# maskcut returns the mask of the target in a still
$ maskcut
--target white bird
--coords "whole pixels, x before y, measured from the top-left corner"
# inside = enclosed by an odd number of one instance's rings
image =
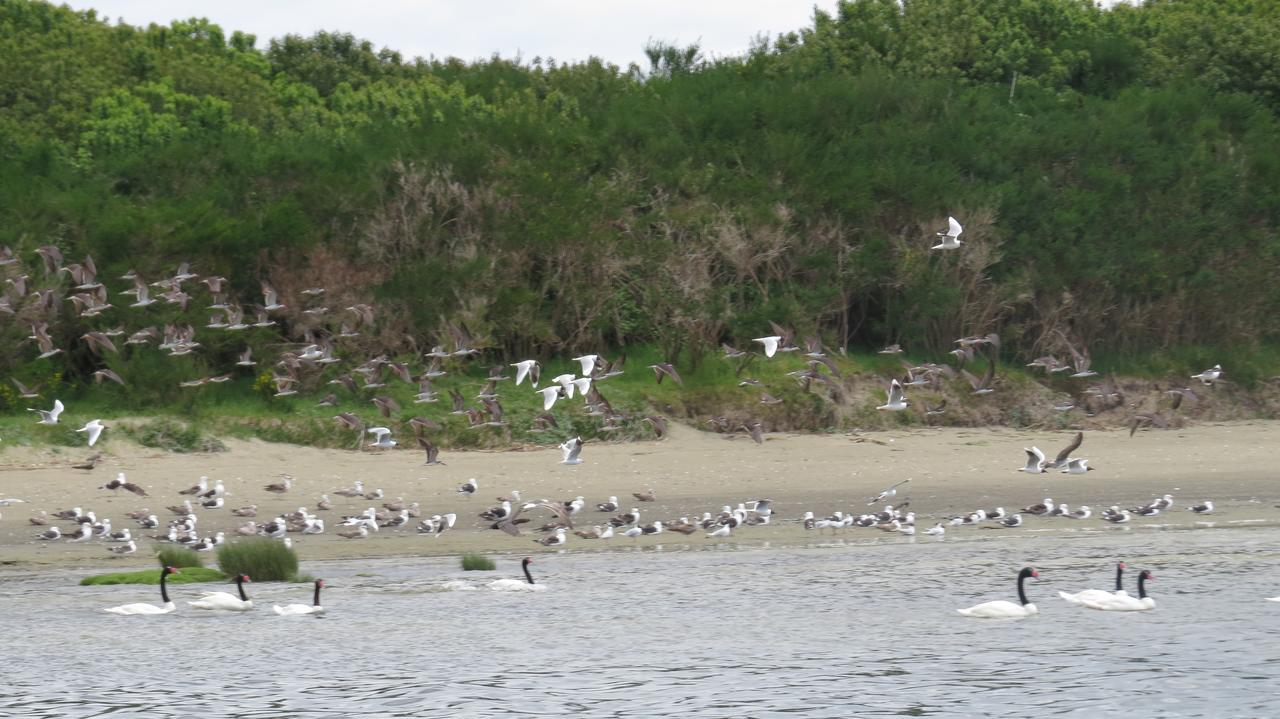
[[[552,409],[556,401],[564,390],[560,385],[553,385],[537,390],[536,393],[541,394],[543,398],[543,403],[544,411],[548,411]]]
[[[253,603],[246,595],[243,586],[244,582],[250,581],[248,575],[240,574],[235,579],[239,596],[224,592],[205,593],[196,601],[187,602],[192,608],[217,611],[230,611],[243,612],[252,609]]]
[[[515,381],[517,387],[528,377],[531,381],[531,385],[536,388],[539,380],[539,363],[535,360],[524,360],[510,365],[517,369]]]
[[[1207,514],[1212,513],[1214,509],[1214,503],[1210,500],[1205,500],[1202,504],[1193,506],[1188,508],[1191,512],[1198,514]]]
[[[766,358],[772,358],[776,353],[782,338],[779,336],[768,336],[770,337],[755,338],[751,341],[762,343]]]
[[[1021,570],[1018,576],[1017,584],[1019,604],[1004,600],[999,600],[982,603],[968,608],[956,610],[962,615],[977,618],[1022,618],[1038,614],[1037,606],[1027,600],[1024,589],[1024,582],[1029,577],[1038,578],[1038,572],[1030,567]]]
[[[82,428],[75,430],[77,432],[87,432],[88,444],[92,448],[105,428],[100,419],[94,419],[84,425]]]
[[[581,374],[585,379],[590,377],[599,358],[597,355],[591,354],[581,356],[572,358],[574,361],[578,361],[581,366]]]
[[[1194,379],[1198,379],[1206,386],[1212,385],[1222,376],[1223,372],[1222,368],[1220,364],[1215,364],[1213,367],[1198,374],[1190,376]]]
[[[581,464],[582,462],[580,455],[583,443],[580,437],[575,437],[558,446],[563,452],[562,464],[573,465]]]
[[[39,414],[41,418],[36,424],[49,425],[57,424],[59,416],[65,408],[61,400],[55,399],[51,410],[41,410],[32,408],[28,408],[28,410]]]
[[[869,499],[866,506],[871,506],[877,504],[886,499],[892,498],[896,496],[898,487],[911,481],[911,479],[906,479],[892,485],[884,490],[874,497]]]
[[[925,530],[923,534],[934,536],[944,536],[946,532],[946,528],[942,522],[938,522],[935,526]]]
[[[166,582],[168,574],[177,574],[178,570],[173,567],[165,566],[162,571],[160,577],[160,588],[163,604],[159,606],[143,603],[136,603],[104,608],[105,612],[121,615],[154,615],[170,613],[176,611],[176,605],[169,599]]]
[[[556,376],[550,380],[554,383],[557,383],[564,391],[566,398],[573,399],[575,386],[573,383],[575,376],[567,373]]]
[[[458,493],[461,494],[472,495],[478,490],[478,483],[475,478],[471,478],[464,484],[459,486]]]
[[[940,249],[945,250],[958,249],[963,242],[957,238],[963,233],[963,228],[959,222],[953,217],[948,216],[948,230],[936,233],[938,237],[942,238],[939,244],[932,247],[932,249]]]
[[[396,441],[391,438],[391,430],[386,427],[375,427],[367,429],[367,432],[375,435],[375,441],[370,443],[369,446],[375,446],[381,448],[391,448],[397,445]]]
[[[1144,611],[1154,609],[1155,605],[1154,599],[1146,595],[1145,586],[1145,581],[1154,578],[1150,570],[1143,570],[1138,576],[1138,598],[1133,597],[1125,593],[1118,592],[1104,597],[1089,598],[1083,599],[1081,603],[1087,608],[1106,611]]]
[[[486,586],[493,591],[545,591],[546,585],[536,584],[529,570],[529,565],[533,563],[533,559],[525,557],[522,561],[522,567],[525,578],[524,580],[508,579],[501,579],[491,582]]]
[[[706,535],[707,538],[722,538],[731,536],[731,527],[728,525],[723,525]]]
[[[314,593],[312,605],[308,605],[296,603],[283,606],[277,605],[273,605],[273,610],[277,615],[284,616],[318,615],[322,615],[325,611],[320,602],[320,592],[324,585],[324,581],[321,578],[314,581]]]
[[[1125,562],[1118,562],[1116,566],[1115,579],[1115,592],[1103,590],[1090,589],[1075,593],[1058,592],[1059,596],[1066,601],[1081,607],[1086,599],[1096,600],[1109,598],[1116,594],[1127,594],[1122,585],[1123,570],[1127,568]]]
[[[1026,465],[1018,470],[1024,472],[1037,474],[1046,472],[1045,467],[1046,461],[1044,453],[1037,447],[1034,446],[1030,448],[1024,448],[1027,458]]]
[[[1085,474],[1089,471],[1093,471],[1094,468],[1088,466],[1088,460],[1079,458],[1070,458],[1064,468],[1060,470],[1062,473],[1075,474]]]
[[[887,403],[876,407],[877,410],[892,411],[898,411],[906,409],[909,403],[905,397],[902,386],[898,380],[894,379],[891,383],[890,387],[887,392]]]

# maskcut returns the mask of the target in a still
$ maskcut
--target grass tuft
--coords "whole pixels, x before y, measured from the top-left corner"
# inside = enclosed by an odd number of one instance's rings
[[[156,555],[161,566],[172,566],[178,568],[190,567],[199,568],[204,567],[203,559],[198,552],[183,547],[164,547]]]
[[[86,577],[78,583],[83,586],[96,585],[115,585],[126,584],[159,585],[161,569],[150,569],[134,572],[110,573]],[[181,584],[222,581],[227,578],[222,572],[212,569],[201,567],[187,567],[179,570],[177,574],[171,575],[168,581],[172,584]]]
[[[259,538],[243,540],[221,545],[217,549],[218,564],[221,570],[229,576],[244,574],[250,577],[252,581],[293,581],[298,573],[298,559],[296,553],[282,543],[271,539]]]
[[[493,560],[486,556],[473,553],[468,553],[461,556],[460,560],[461,566],[464,571],[489,571],[494,570],[496,565]]]

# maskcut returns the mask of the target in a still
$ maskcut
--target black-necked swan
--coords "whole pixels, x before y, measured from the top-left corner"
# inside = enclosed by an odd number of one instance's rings
[[[1019,604],[1004,600],[999,600],[982,603],[968,608],[956,610],[964,616],[979,618],[1019,618],[1031,616],[1038,613],[1037,606],[1027,600],[1024,590],[1024,582],[1029,577],[1038,578],[1038,572],[1030,567],[1021,569],[1017,579]]]
[[[1060,591],[1058,593],[1061,598],[1072,604],[1078,605],[1082,605],[1086,599],[1105,599],[1113,596],[1113,592],[1102,590],[1089,589],[1076,593],[1072,594]],[[1122,588],[1122,578],[1123,572],[1126,567],[1125,562],[1118,562],[1116,566],[1114,595],[1123,594],[1127,596],[1127,592]]]
[[[166,581],[168,574],[175,574],[179,571],[172,566],[167,566],[162,569],[160,576],[160,590],[163,604],[159,606],[143,603],[135,603],[106,608],[105,612],[121,615],[156,615],[170,613],[176,611],[176,605],[168,598]]]
[[[243,612],[252,609],[253,603],[246,595],[242,583],[250,581],[249,575],[240,574],[235,577],[239,597],[226,592],[205,593],[196,601],[187,602],[189,606],[198,609]]]
[[[1154,578],[1150,570],[1143,570],[1138,577],[1138,598],[1123,594],[1112,594],[1105,598],[1089,599],[1083,601],[1084,606],[1093,609],[1109,611],[1142,611],[1154,609],[1155,603],[1153,598],[1146,596],[1145,587],[1145,581]]]
[[[283,606],[277,605],[273,605],[273,610],[277,615],[284,616],[317,615],[323,615],[325,611],[320,601],[320,594],[321,590],[324,586],[324,582],[321,578],[314,581],[314,588],[313,605],[308,605],[295,603]]]
[[[527,557],[522,560],[522,568],[525,578],[524,580],[510,579],[501,579],[493,581],[487,585],[490,590],[499,591],[544,591],[547,587],[536,583],[530,573],[529,566],[533,560]]]

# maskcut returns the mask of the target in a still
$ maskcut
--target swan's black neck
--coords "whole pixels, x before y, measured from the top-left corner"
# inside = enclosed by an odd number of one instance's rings
[[[1117,592],[1122,591],[1122,576],[1124,567],[1120,564],[1117,564],[1115,579],[1115,591]]]
[[[320,606],[320,597],[321,585],[317,582],[315,585],[313,602],[313,606]]]
[[[1139,575],[1138,580],[1138,591],[1139,599],[1145,599],[1146,597],[1145,586],[1146,574],[1144,573]]]
[[[243,579],[238,576],[236,580],[238,592],[240,597],[241,601],[248,601],[248,597],[247,597],[243,588]]]
[[[1020,574],[1018,578],[1017,585],[1019,599],[1021,604],[1025,605],[1029,603],[1024,591],[1024,583],[1029,574]]]
[[[166,582],[168,573],[167,569],[162,569],[160,580],[160,588],[163,602],[166,604],[171,602],[167,593],[167,587]]]
[[[523,563],[523,571],[526,579],[529,584],[536,584],[530,573],[528,567],[528,563]]]

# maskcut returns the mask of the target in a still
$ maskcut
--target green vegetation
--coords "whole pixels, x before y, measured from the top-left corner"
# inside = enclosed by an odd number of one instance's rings
[[[484,555],[473,553],[467,553],[460,557],[461,568],[465,571],[490,571],[494,570],[496,565],[492,559]]]
[[[769,426],[819,428],[919,421],[919,417],[877,417],[861,396],[840,409],[798,392],[763,410],[733,388],[733,366],[710,358],[724,341],[746,349],[774,321],[848,352],[846,371],[900,371],[896,362],[867,352],[900,341],[914,361],[942,361],[957,336],[998,331],[1003,361],[1018,366],[1049,350],[1062,354],[1055,330],[1090,348],[1099,368],[1179,379],[1220,361],[1243,387],[1272,377],[1280,343],[1280,287],[1270,277],[1280,262],[1280,74],[1280,5],[1242,0],[1160,0],[1102,9],[1085,0],[846,0],[807,27],[758,43],[744,56],[707,60],[693,47],[651,46],[649,68],[619,68],[600,62],[410,60],[342,33],[258,40],[196,18],[138,29],[42,2],[11,0],[0,8],[0,240],[23,261],[0,269],[5,280],[29,275],[24,294],[7,284],[0,319],[0,373],[44,388],[36,401],[0,385],[0,429],[7,442],[83,446],[69,427],[33,427],[24,410],[58,395],[81,416],[119,417],[107,434],[174,451],[216,451],[215,433],[335,446],[356,446],[315,403],[327,391],[367,417],[369,400],[328,384],[350,364],[307,371],[293,397],[275,397],[270,372],[281,347],[333,336],[337,356],[358,361],[381,353],[420,366],[422,350],[447,342],[446,323],[465,324],[490,363],[588,350],[627,353],[629,372],[603,388],[617,409],[682,416],[761,413]],[[209,293],[189,282],[190,303],[130,308],[120,276],[131,269],[153,282],[184,261],[200,274],[227,276],[226,294],[253,315],[263,278],[273,283],[287,308],[271,315],[278,325],[235,332],[207,328]],[[69,272],[47,273],[33,250],[51,243],[72,263],[92,254],[114,307],[94,317],[47,309],[33,293],[74,294]],[[511,433],[448,426],[434,436],[442,446],[480,446],[604,433],[597,422],[568,417],[547,436],[528,433],[536,396],[504,395]],[[172,324],[196,327],[199,350],[173,359],[153,345],[123,345],[128,333]],[[409,415],[444,420],[443,405],[414,405],[408,384],[384,390],[406,408],[394,428],[405,445]],[[965,246],[949,254],[928,250],[949,214],[963,221]],[[643,367],[658,360],[675,361],[687,381],[683,391],[653,384]],[[115,326],[120,353],[95,354],[79,337]],[[27,337],[42,319],[61,354],[43,360]],[[780,384],[801,362],[795,357],[747,371]],[[453,361],[438,391],[484,375]],[[376,306],[374,323],[343,339],[342,325],[356,328],[358,303]],[[301,290],[319,285],[330,313],[317,319]],[[229,372],[231,381],[183,389],[180,382]],[[126,386],[91,380],[100,368],[119,373]],[[649,428],[631,423],[607,436],[647,436]],[[246,347],[260,363],[251,369],[234,364]]]
[[[151,569],[133,572],[110,573],[85,577],[80,581],[79,585],[106,585],[129,584],[159,585],[161,569]],[[227,578],[223,573],[213,569],[194,566],[190,566],[180,569],[178,573],[170,575],[167,583],[178,584],[223,581]]]
[[[163,547],[157,553],[157,559],[161,567],[170,566],[178,568],[204,567],[203,558],[199,553],[184,547]]]
[[[294,581],[298,574],[298,559],[296,553],[279,541],[261,538],[234,541],[217,546],[218,567],[229,576],[244,574],[249,576],[252,581]]]

